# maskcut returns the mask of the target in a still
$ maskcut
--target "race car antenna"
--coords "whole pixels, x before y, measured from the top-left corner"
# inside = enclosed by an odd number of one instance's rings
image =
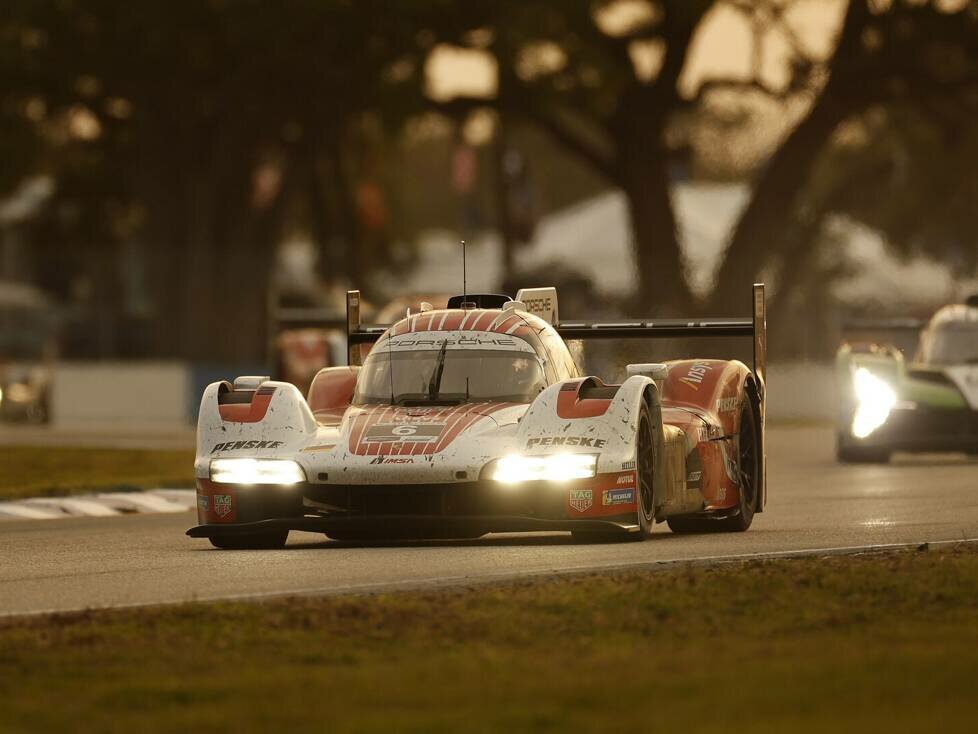
[[[467,300],[466,266],[466,243],[464,239],[461,240],[463,263],[463,297],[462,301],[464,304]]]

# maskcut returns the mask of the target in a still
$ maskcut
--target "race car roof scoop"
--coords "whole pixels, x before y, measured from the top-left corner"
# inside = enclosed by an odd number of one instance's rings
[[[502,308],[504,304],[512,300],[508,295],[498,294],[472,294],[468,294],[451,296],[448,300],[447,305],[447,309],[457,309],[466,308],[466,304],[473,304],[468,308],[485,309],[491,309]]]

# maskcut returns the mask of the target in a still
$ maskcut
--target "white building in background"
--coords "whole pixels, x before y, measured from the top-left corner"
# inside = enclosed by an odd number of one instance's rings
[[[520,269],[536,268],[558,261],[578,270],[593,282],[599,292],[615,296],[629,295],[638,286],[632,253],[632,237],[625,197],[620,191],[610,191],[541,218],[534,243],[517,251],[516,263]],[[963,280],[947,266],[920,258],[904,262],[888,253],[884,240],[872,230],[846,220],[836,220],[832,226],[844,245],[843,256],[853,275],[835,284],[835,295],[844,303],[876,303],[894,310],[928,308],[978,291],[978,279]],[[682,245],[694,293],[702,296],[713,282],[728,236],[748,198],[749,190],[745,184],[682,183],[673,188]],[[384,285],[397,292],[448,293],[461,289],[461,253],[456,233],[434,230],[423,236],[419,244],[420,262],[412,273]],[[487,233],[471,241],[468,248],[468,289],[473,292],[495,290],[502,279],[501,241],[496,233]]]

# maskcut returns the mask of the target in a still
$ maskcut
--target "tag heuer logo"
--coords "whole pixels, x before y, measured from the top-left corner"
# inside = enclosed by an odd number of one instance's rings
[[[214,512],[220,517],[226,517],[231,511],[231,496],[222,494],[220,495],[214,495],[213,498]]]
[[[592,507],[593,497],[592,490],[570,490],[570,495],[569,502],[571,507],[578,512],[583,513]]]

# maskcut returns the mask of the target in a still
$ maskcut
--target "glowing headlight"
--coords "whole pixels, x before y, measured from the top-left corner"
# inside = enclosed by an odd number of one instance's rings
[[[217,483],[251,485],[256,484],[293,485],[305,481],[304,472],[296,462],[291,460],[238,458],[213,459],[210,464],[210,480]]]
[[[865,368],[858,368],[854,374],[854,389],[857,402],[857,407],[853,420],[851,429],[853,436],[860,439],[868,436],[886,421],[896,401],[896,395],[888,383],[881,379]]]
[[[537,480],[558,481],[594,477],[596,468],[597,456],[588,454],[577,454],[565,453],[556,455],[540,456],[511,455],[498,459],[491,471],[490,476],[492,480],[507,484]]]

